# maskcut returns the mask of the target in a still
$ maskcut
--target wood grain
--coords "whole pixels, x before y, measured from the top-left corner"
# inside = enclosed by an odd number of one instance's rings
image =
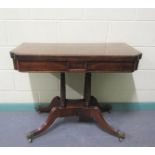
[[[20,71],[47,71],[54,72],[58,71],[67,72],[93,72],[97,71],[114,72],[132,72],[137,69],[138,64],[140,57],[141,59],[142,54],[133,48],[128,45],[124,43],[91,44],[49,44],[29,43],[24,43],[11,51],[11,56],[14,62],[14,68]]]

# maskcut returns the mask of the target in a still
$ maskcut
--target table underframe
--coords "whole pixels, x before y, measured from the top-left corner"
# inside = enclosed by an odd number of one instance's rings
[[[51,102],[48,106],[38,106],[37,105],[36,110],[40,112],[45,112],[49,113],[47,118],[45,122],[38,128],[34,130],[27,135],[29,142],[32,142],[32,140],[49,128],[55,120],[59,117],[75,116],[79,117],[80,122],[81,121],[85,121],[85,122],[93,120],[97,122],[102,129],[110,134],[115,136],[119,138],[119,140],[121,140],[125,138],[125,134],[124,133],[120,131],[115,129],[108,124],[104,118],[102,112],[110,112],[111,110],[111,105],[107,104],[101,106],[98,102],[96,98],[97,97],[91,96],[91,72],[86,72],[85,75],[84,94],[84,95],[83,99],[66,99],[66,89],[65,72],[61,72],[60,75],[60,97],[58,96],[54,97]]]

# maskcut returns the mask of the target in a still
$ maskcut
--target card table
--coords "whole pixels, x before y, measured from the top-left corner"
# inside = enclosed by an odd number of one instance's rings
[[[106,121],[102,113],[107,111],[110,112],[112,107],[108,104],[103,105],[99,104],[96,97],[91,95],[91,73],[94,72],[115,72],[113,73],[121,72],[125,73],[130,72],[137,70],[138,64],[142,56],[142,54],[138,51],[125,43],[23,43],[11,51],[10,54],[14,64],[15,69],[21,72],[60,72],[60,95],[53,98],[48,106],[37,106],[36,110],[40,112],[49,112],[48,116],[45,122],[38,128],[34,130],[27,135],[29,142],[32,142],[33,139],[49,128],[52,124],[58,117],[77,116],[80,121],[89,121],[93,120],[97,122],[103,130],[117,137],[121,140],[125,138],[125,133],[111,127]],[[66,99],[65,74],[67,72],[77,72],[75,73],[83,72],[85,75],[84,94],[82,99]]]

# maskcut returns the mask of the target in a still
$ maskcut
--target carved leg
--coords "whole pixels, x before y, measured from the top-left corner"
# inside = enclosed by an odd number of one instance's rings
[[[102,129],[104,129],[109,133],[119,138],[119,140],[124,139],[125,139],[125,133],[122,132],[113,128],[107,123],[102,115],[102,114],[99,108],[97,107],[95,107],[91,109],[91,111],[90,116],[95,119],[95,121],[99,124]]]
[[[55,121],[56,118],[61,117],[73,116],[77,116],[77,111],[78,113],[79,107],[78,108],[77,104],[69,104],[72,105],[68,108],[60,106],[56,107],[53,107],[50,112],[46,121],[42,124],[40,128],[34,130],[27,135],[27,140],[28,138],[29,142],[32,142],[33,138],[34,138],[42,133],[47,129],[49,128],[51,124]]]
[[[51,108],[53,109],[51,110],[45,123],[42,124],[40,128],[34,130],[27,135],[27,140],[28,138],[29,142],[32,142],[33,138],[40,134],[48,128],[50,127],[50,126],[55,120],[58,116],[59,114],[58,109],[54,107],[55,108]]]
[[[60,107],[53,107],[48,116],[47,120],[42,124],[40,128],[34,130],[27,135],[27,140],[28,138],[29,142],[33,142],[31,141],[37,136],[44,132],[45,130],[49,128],[51,124],[55,121],[56,118],[61,117],[73,116],[77,116],[78,114],[79,109],[81,109],[76,105],[78,104],[69,104],[72,106],[67,107],[69,108],[58,106]]]
[[[53,107],[57,107],[61,104],[60,99],[61,98],[57,96],[55,97],[54,97],[49,105],[45,106],[37,106],[35,107],[36,111],[40,112],[40,113],[44,112],[48,112],[46,113],[50,112]]]
[[[111,127],[105,120],[102,114],[100,109],[96,106],[92,106],[94,107],[87,107],[89,108],[85,107],[80,109],[79,116],[81,117],[82,115],[82,118],[91,118],[95,120],[99,125],[101,128],[105,130],[109,133],[119,138],[120,141],[125,138],[125,133],[122,132]]]

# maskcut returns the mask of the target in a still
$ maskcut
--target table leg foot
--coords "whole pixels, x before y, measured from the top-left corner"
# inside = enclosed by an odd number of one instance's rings
[[[60,97],[56,96],[57,97],[54,97],[49,105],[45,106],[37,106],[35,107],[36,111],[40,113],[45,113],[43,112],[47,113],[51,111],[50,110],[54,107],[56,107],[60,105]]]
[[[50,112],[46,121],[42,124],[40,128],[34,130],[29,133],[28,132],[27,138],[29,142],[33,142],[31,141],[37,136],[44,132],[44,131],[50,127],[50,126],[55,120],[58,116],[59,113],[57,108],[53,107],[55,108],[52,108]]]
[[[118,136],[117,134],[117,136],[120,142],[124,139],[125,139],[125,133],[120,131],[117,131]]]
[[[33,133],[31,132],[29,133],[28,133],[26,137],[29,143],[32,143],[33,137]]]

